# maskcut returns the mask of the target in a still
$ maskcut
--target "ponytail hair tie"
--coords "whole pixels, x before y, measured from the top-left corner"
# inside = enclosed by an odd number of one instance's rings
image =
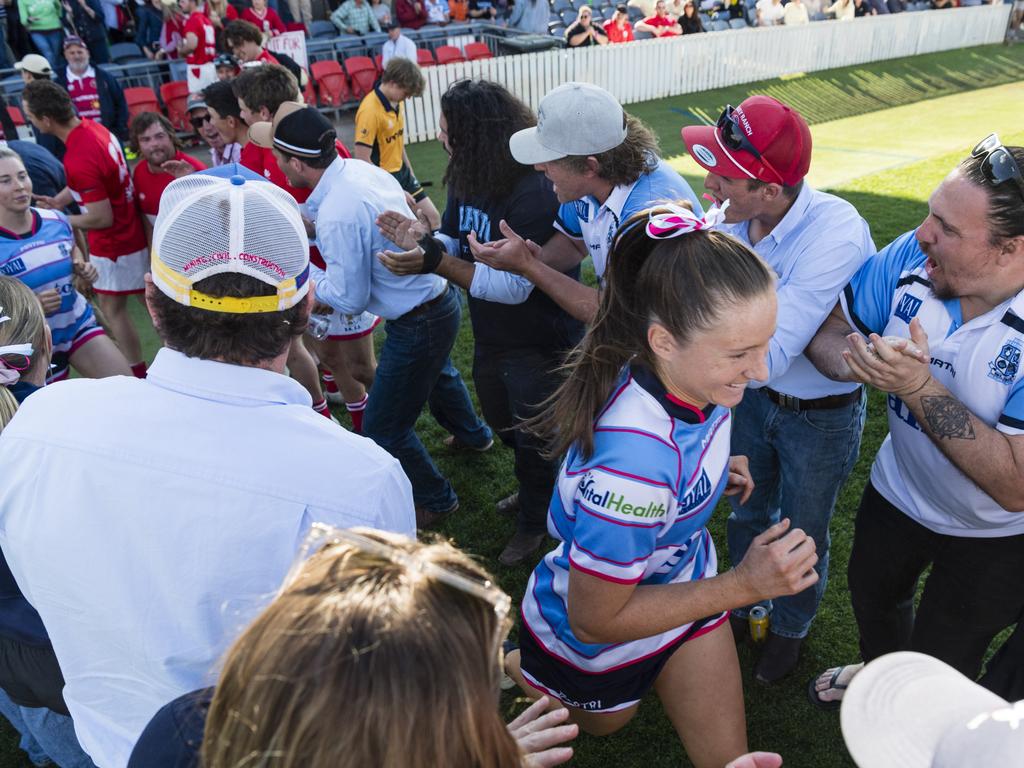
[[[692,232],[712,228],[724,222],[725,218],[725,212],[730,202],[726,200],[719,206],[710,207],[703,217],[698,216],[686,207],[670,203],[662,205],[650,212],[645,234],[654,239],[668,239]]]
[[[10,386],[17,383],[22,372],[29,367],[29,363],[20,368],[11,364],[4,359],[4,355],[20,355],[29,360],[34,350],[31,343],[25,343],[5,346],[0,346],[0,385],[5,386]],[[2,318],[5,320],[10,318]]]

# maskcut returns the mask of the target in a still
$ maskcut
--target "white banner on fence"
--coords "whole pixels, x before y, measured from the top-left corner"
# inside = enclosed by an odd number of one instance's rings
[[[453,82],[466,78],[491,80],[504,85],[536,111],[540,98],[552,88],[568,81],[585,81],[607,88],[623,105],[778,77],[946,50],[1002,42],[1011,6],[1001,4],[864,17],[850,22],[823,21],[796,27],[773,27],[722,31],[661,40],[646,40],[620,45],[554,50],[424,68],[427,85],[424,95],[406,102],[405,140],[410,143],[434,139],[437,134],[440,97]]]
[[[300,31],[289,31],[271,38],[268,42],[266,48],[272,52],[278,52],[286,54],[302,67],[308,69],[305,34]]]

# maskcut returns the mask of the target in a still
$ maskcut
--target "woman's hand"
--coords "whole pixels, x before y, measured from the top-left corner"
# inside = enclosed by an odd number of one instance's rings
[[[573,752],[572,747],[562,747],[556,746],[577,737],[578,733],[578,726],[574,724],[564,724],[569,715],[569,711],[560,705],[551,711],[544,714],[552,705],[552,699],[543,695],[506,727],[516,741],[524,755],[524,768],[547,768],[561,764],[571,759]]]
[[[730,457],[727,484],[724,494],[728,496],[742,494],[739,501],[741,505],[747,502],[755,488],[755,484],[750,473],[748,460],[746,456],[739,455]]]
[[[790,523],[788,517],[754,538],[742,561],[731,571],[741,583],[744,594],[738,605],[745,605],[785,595],[797,594],[818,581],[818,575],[813,569],[818,560],[815,543],[801,528],[789,531]]]

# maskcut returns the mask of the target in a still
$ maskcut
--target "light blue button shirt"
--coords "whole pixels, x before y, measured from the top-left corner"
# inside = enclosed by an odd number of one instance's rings
[[[770,342],[768,355],[769,379],[766,383],[773,389],[803,399],[810,399],[853,391],[859,385],[851,382],[835,382],[820,374],[802,352],[835,305],[843,289],[867,258],[875,252],[868,225],[851,204],[833,195],[814,190],[805,183],[789,210],[777,226],[754,246],[750,242],[748,221],[721,225],[719,229],[732,235],[751,247],[772,267],[778,277],[778,305],[777,328]]]
[[[162,348],[144,381],[128,377],[72,380],[45,387],[28,398],[0,437],[0,543],[23,594],[42,616],[67,683],[63,692],[82,746],[99,766],[124,766],[140,733],[158,708],[177,696],[214,683],[217,665],[230,643],[271,599],[287,573],[311,523],[320,521],[341,527],[366,526],[416,536],[411,486],[397,461],[371,441],[352,434],[313,411],[307,390],[288,377],[271,371],[197,359]]]
[[[376,255],[383,250],[403,251],[383,236],[376,225],[376,217],[387,210],[397,211],[410,218],[414,216],[407,204],[404,191],[391,174],[368,162],[339,157],[328,167],[305,204],[308,215],[316,224],[316,243],[327,266],[326,280],[323,272],[314,273],[316,298],[344,314],[355,315],[368,311],[386,319],[395,319],[441,294],[447,287],[447,280],[436,275],[396,276],[379,262]]]

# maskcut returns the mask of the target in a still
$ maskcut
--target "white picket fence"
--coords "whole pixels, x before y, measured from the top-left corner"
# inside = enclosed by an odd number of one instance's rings
[[[569,81],[586,81],[606,88],[624,105],[783,76],[1003,41],[1011,5],[1001,4],[860,18],[850,22],[823,21],[797,27],[748,28],[598,47],[554,50],[425,68],[427,87],[423,96],[407,102],[405,136],[409,144],[436,138],[440,108],[440,98],[452,82],[465,78],[485,79],[501,83],[535,109],[543,95],[554,87]]]

